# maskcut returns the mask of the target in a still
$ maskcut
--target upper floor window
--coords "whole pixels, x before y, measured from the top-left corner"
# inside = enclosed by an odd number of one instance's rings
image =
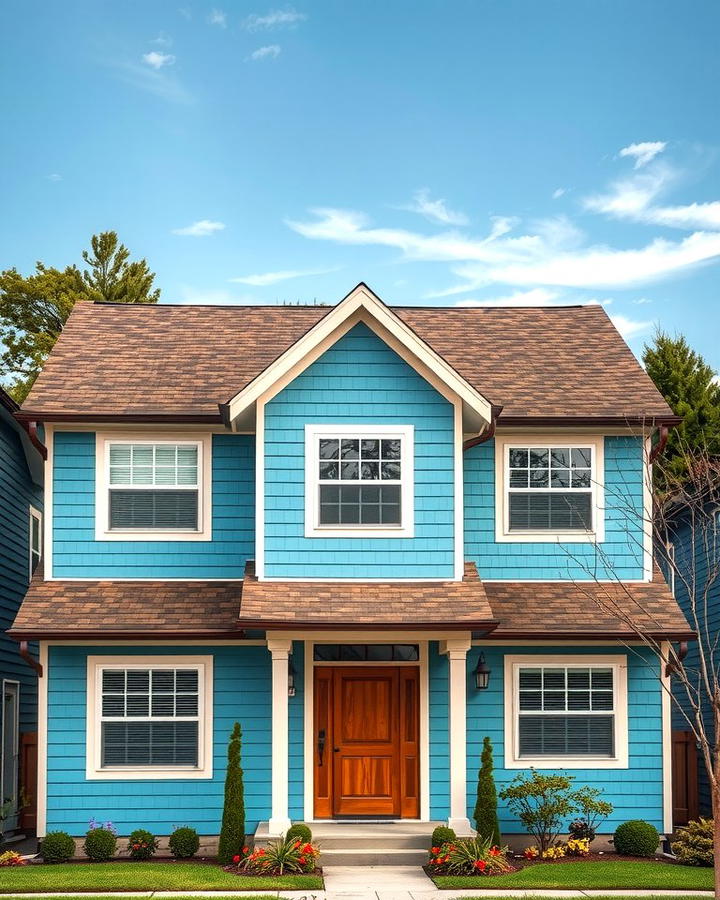
[[[410,425],[395,430],[365,426],[306,426],[306,534],[322,536],[358,536],[363,533],[376,536],[409,536],[412,529],[413,515],[413,430]]]
[[[34,574],[39,565],[42,558],[42,513],[34,507],[30,507],[29,530],[29,549],[30,571],[30,578]]]

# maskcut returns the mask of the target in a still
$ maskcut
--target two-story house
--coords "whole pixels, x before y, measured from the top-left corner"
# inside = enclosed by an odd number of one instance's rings
[[[499,785],[528,767],[572,772],[580,782],[599,786],[616,808],[608,829],[629,818],[646,818],[661,830],[670,828],[670,710],[656,657],[634,642],[625,616],[642,617],[658,641],[687,640],[692,632],[653,565],[651,536],[638,513],[650,508],[647,449],[655,428],[675,418],[599,305],[564,308],[389,308],[362,283],[334,307],[119,305],[78,304],[22,411],[24,422],[44,424],[47,445],[45,574],[34,581],[11,632],[16,639],[40,641],[40,830],[61,828],[81,836],[91,815],[113,820],[123,835],[139,825],[168,836],[175,824],[190,824],[210,838],[219,832],[228,734],[235,719],[242,723],[247,828],[280,835],[292,821],[446,821],[461,834],[469,834],[482,738],[492,737]],[[507,809],[499,810],[505,836],[524,831]],[[619,578],[617,616],[606,600]]]

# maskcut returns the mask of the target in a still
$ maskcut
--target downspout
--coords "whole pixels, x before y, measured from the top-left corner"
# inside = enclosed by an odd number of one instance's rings
[[[31,654],[28,647],[28,641],[22,640],[19,645],[19,654],[24,661],[35,670],[35,671],[40,679],[43,675],[43,667]]]
[[[40,439],[38,432],[38,424],[36,420],[26,420],[18,413],[15,418],[27,433],[31,443],[39,453],[42,459],[46,461],[48,456],[47,448]]]
[[[491,440],[495,435],[497,424],[497,420],[501,412],[503,407],[492,405],[490,421],[484,431],[475,437],[464,441],[463,446],[463,451],[467,451],[473,447]]]
[[[654,463],[657,458],[658,458],[665,448],[669,434],[669,426],[666,424],[661,424],[659,430],[659,439],[656,445],[652,449],[649,455],[649,460],[650,464]]]
[[[678,661],[669,661],[666,663],[665,672],[666,677],[670,676],[678,669],[678,664],[683,662],[688,652],[688,641],[681,641],[676,656]]]

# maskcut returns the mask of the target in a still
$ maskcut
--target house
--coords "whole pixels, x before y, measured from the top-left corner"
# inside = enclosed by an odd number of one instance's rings
[[[35,734],[37,726],[37,674],[29,663],[37,652],[37,647],[26,648],[27,660],[18,655],[18,644],[6,634],[14,619],[31,578],[42,557],[42,494],[43,462],[38,449],[14,417],[19,408],[12,398],[0,387],[0,678],[2,693],[2,708],[0,712],[0,839],[17,831],[19,827],[34,828],[34,791],[30,789],[34,773]],[[21,803],[22,782],[27,789]]]
[[[482,738],[492,737],[499,786],[529,766],[572,772],[580,782],[598,786],[616,807],[607,829],[633,817],[670,829],[670,711],[656,658],[634,642],[628,614],[661,641],[683,641],[693,634],[652,561],[652,541],[636,514],[650,507],[646,449],[656,428],[676,420],[599,305],[559,308],[389,308],[362,283],[334,307],[119,305],[78,304],[22,410],[22,421],[44,425],[47,449],[45,574],[35,579],[10,632],[16,639],[40,643],[39,829],[64,829],[80,837],[92,816],[113,821],[122,835],[142,826],[166,837],[177,823],[194,826],[211,843],[219,829],[228,734],[236,720],[242,724],[247,826],[262,836],[282,834],[291,821],[376,821],[443,822],[468,835]],[[524,830],[504,806],[500,824],[507,837]]]

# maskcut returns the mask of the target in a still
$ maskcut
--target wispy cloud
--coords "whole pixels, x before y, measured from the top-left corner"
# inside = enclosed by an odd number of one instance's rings
[[[51,182],[58,182],[63,180],[63,176],[58,173],[51,173],[47,175],[46,174],[45,179]]]
[[[622,148],[619,152],[619,157],[632,157],[635,161],[634,168],[638,169],[646,165],[653,160],[656,156],[664,151],[668,142],[658,141],[654,142],[646,142],[634,143]]]
[[[555,190],[552,195],[553,200],[554,199],[558,199],[562,197],[567,191],[567,189],[565,188],[560,187]]]
[[[171,38],[164,33],[160,33],[157,37],[153,39],[150,43],[160,46],[164,46],[166,47],[171,46],[173,42]]]
[[[557,292],[548,290],[544,288],[536,288],[531,290],[516,292],[510,295],[486,299],[466,299],[458,301],[453,305],[459,307],[542,307],[556,305],[561,298]]]
[[[306,14],[299,12],[291,7],[286,7],[282,9],[272,10],[264,15],[254,14],[249,15],[245,20],[243,24],[247,30],[252,32],[256,31],[287,27],[294,27],[307,18]]]
[[[176,103],[190,103],[193,99],[191,94],[171,72],[152,67],[146,63],[137,63],[123,59],[118,61],[104,60],[103,62],[115,71],[119,79],[135,88],[152,94],[166,101]]]
[[[195,222],[190,225],[181,228],[173,229],[172,233],[176,235],[198,237],[209,236],[217,232],[225,229],[225,224],[221,222],[204,219]]]
[[[220,27],[224,29],[227,28],[227,14],[222,10],[215,8],[211,10],[207,20],[209,24]]]
[[[192,14],[191,10],[187,7],[178,7],[178,12],[186,21],[190,21],[192,18]]]
[[[181,284],[178,288],[178,297],[176,302],[194,304],[231,305],[260,303],[267,302],[252,294],[236,294],[224,288],[199,288],[193,285]]]
[[[281,52],[281,47],[276,44],[260,46],[246,58],[251,61],[260,61],[268,59],[274,59],[278,57]]]
[[[176,60],[175,56],[171,54],[166,54],[159,51],[152,51],[145,54],[144,53],[142,58],[144,62],[157,71],[165,66],[174,64]]]
[[[430,221],[436,223],[450,225],[466,225],[469,221],[468,217],[462,212],[450,209],[444,199],[431,199],[429,189],[424,188],[415,192],[412,203],[399,208],[420,214]]]
[[[611,314],[610,319],[625,340],[631,339],[647,332],[654,327],[654,322],[634,320],[621,314]]]
[[[317,276],[327,274],[338,270],[338,266],[333,268],[302,270],[284,270],[236,277],[229,279],[230,282],[244,284],[259,287],[264,287],[295,278],[310,276]]]

